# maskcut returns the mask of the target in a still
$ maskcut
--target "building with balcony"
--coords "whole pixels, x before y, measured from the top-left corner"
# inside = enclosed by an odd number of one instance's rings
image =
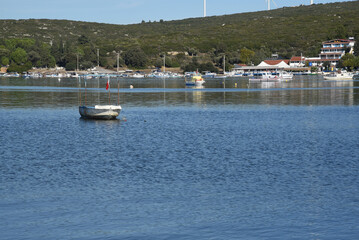
[[[336,39],[324,42],[321,49],[321,53],[319,54],[319,58],[321,62],[329,62],[334,65],[336,65],[342,56],[344,56],[346,52],[347,53],[353,54],[354,52],[354,47],[355,41],[353,37],[352,37],[348,39]]]

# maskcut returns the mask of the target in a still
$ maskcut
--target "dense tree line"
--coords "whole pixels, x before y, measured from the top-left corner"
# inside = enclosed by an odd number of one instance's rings
[[[79,22],[60,20],[33,19],[27,20],[0,20],[0,64],[10,66],[9,71],[25,71],[32,67],[52,67],[56,65],[64,67],[68,70],[92,68],[98,64],[104,67],[111,68],[116,67],[118,55],[120,65],[134,68],[161,67],[166,54],[166,67],[180,67],[184,70],[196,68],[211,71],[222,71],[224,55],[227,70],[236,63],[256,64],[275,53],[284,59],[302,55],[311,57],[318,56],[323,41],[338,38],[346,38],[352,36],[359,40],[359,20],[359,1],[346,2],[329,4],[319,4],[290,8],[282,8],[271,11],[266,11],[180,20],[176,21],[142,22],[141,24],[119,25]],[[351,68],[357,68],[356,61],[348,59],[340,63]],[[176,52],[180,54],[169,55],[168,52]]]
[[[259,64],[261,61],[270,56],[270,51],[264,47],[254,51],[246,48],[230,52],[226,51],[224,45],[219,44],[213,51],[205,54],[199,54],[192,50],[186,53],[180,53],[174,56],[167,56],[163,53],[155,55],[149,55],[144,52],[140,46],[132,47],[126,50],[112,51],[108,51],[105,46],[98,46],[87,37],[83,35],[78,38],[76,42],[62,41],[55,41],[50,44],[44,43],[31,39],[4,39],[0,40],[0,64],[8,67],[8,72],[24,72],[34,67],[41,68],[63,67],[69,71],[78,69],[82,70],[92,68],[98,65],[108,68],[116,68],[118,59],[121,67],[128,66],[126,67],[138,69],[150,67],[162,67],[165,61],[166,67],[181,67],[183,71],[205,71],[218,72],[222,70],[225,64],[227,72],[235,63],[254,64]],[[338,66],[350,70],[354,70],[359,68],[359,43],[355,44],[354,54],[346,54],[341,60]]]

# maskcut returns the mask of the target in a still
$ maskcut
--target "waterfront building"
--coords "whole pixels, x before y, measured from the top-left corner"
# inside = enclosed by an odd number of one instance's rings
[[[321,62],[329,62],[333,65],[336,65],[343,56],[347,53],[353,54],[354,52],[354,47],[355,41],[353,37],[348,38],[350,39],[336,39],[323,42],[321,50],[321,52],[319,56]]]

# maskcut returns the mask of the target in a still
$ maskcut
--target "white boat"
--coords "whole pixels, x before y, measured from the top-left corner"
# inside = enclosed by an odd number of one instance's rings
[[[282,81],[283,79],[282,77],[278,75],[274,75],[270,72],[257,72],[252,74],[254,75],[248,79],[250,80],[248,81],[256,81],[260,82],[264,81],[269,82],[274,81]]]
[[[277,72],[256,72],[252,74],[254,75],[250,77],[249,80],[250,81],[269,82],[288,81],[293,79],[293,74],[287,72],[281,71]]]
[[[109,120],[113,120],[116,119],[122,109],[120,105],[119,104],[119,81],[118,84],[118,96],[117,105],[104,105],[86,106],[86,79],[85,81],[85,105],[80,106],[79,107],[79,112],[82,118],[89,119]],[[110,95],[110,78],[109,76],[106,85],[106,90],[108,90],[109,96],[109,104],[111,100]],[[81,85],[81,80],[80,82],[80,87]],[[81,99],[81,95],[80,94],[80,99]],[[80,105],[81,105],[81,100],[80,101]],[[99,85],[99,81],[98,79],[98,83]]]
[[[282,77],[284,81],[292,80],[293,78],[293,74],[288,72],[282,71],[284,72],[280,72],[280,76]]]
[[[212,73],[208,71],[205,71],[203,76],[201,77],[206,78],[214,78],[218,75],[216,73]]]
[[[81,116],[81,117],[89,119],[90,119],[111,120],[116,119],[122,109],[121,106],[113,105],[95,105],[94,107],[80,106],[79,107],[79,112]]]
[[[351,73],[345,72],[341,72],[343,73],[333,73],[326,75],[323,76],[325,80],[353,80],[354,78],[353,74]]]
[[[185,82],[186,86],[201,86],[205,83],[204,79],[203,79],[201,74],[197,73],[196,74],[190,75],[191,76],[185,78]]]
[[[352,79],[355,80],[359,80],[359,74],[355,74],[355,76],[354,74]]]
[[[132,76],[134,78],[144,78],[145,76],[145,75],[137,73]]]

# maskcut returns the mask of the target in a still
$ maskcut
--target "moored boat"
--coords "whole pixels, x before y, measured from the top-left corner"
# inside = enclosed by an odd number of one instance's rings
[[[186,86],[201,86],[205,83],[204,79],[203,79],[201,74],[197,73],[192,75],[191,75],[187,78],[186,76],[185,80]]]
[[[325,80],[353,80],[354,78],[353,74],[348,72],[343,72],[341,73],[333,73],[326,75],[323,76]]]
[[[257,72],[252,74],[254,75],[248,79],[250,80],[248,81],[256,81],[260,82],[264,81],[268,82],[273,81],[279,81],[283,79],[280,76],[276,75],[272,75],[272,73],[270,72]]]
[[[116,119],[122,109],[121,106],[117,105],[96,105],[93,107],[83,106],[79,106],[79,112],[81,116],[81,117],[89,119],[90,119],[111,120]]]
[[[106,85],[106,90],[108,90],[109,96],[109,105],[104,105],[86,106],[86,79],[85,82],[85,105],[81,105],[81,94],[80,97],[80,101],[79,112],[82,118],[89,119],[109,120],[113,120],[117,118],[117,117],[120,113],[122,109],[122,108],[119,104],[119,81],[118,84],[118,96],[117,105],[112,105],[110,104],[111,100],[110,85],[110,78],[109,76]],[[81,86],[81,81],[80,84]]]

